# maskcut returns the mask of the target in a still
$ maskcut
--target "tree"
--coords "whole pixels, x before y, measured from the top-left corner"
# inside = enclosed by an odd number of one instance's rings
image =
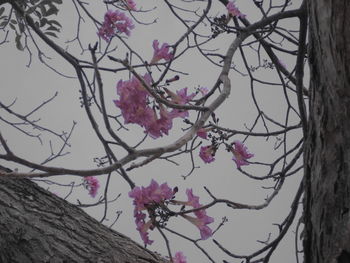
[[[1,251],[0,258],[1,262],[138,262],[142,263],[169,262],[138,245],[129,238],[106,227],[85,213],[80,209],[45,190],[29,180],[21,178],[1,178],[0,194],[1,198],[1,219],[0,228],[1,234],[0,247]]]
[[[308,125],[307,142],[305,149],[305,197],[304,204],[305,238],[304,242],[305,262],[350,262],[350,248],[349,221],[348,217],[349,209],[349,169],[348,165],[349,159],[349,119],[348,115],[349,109],[349,63],[350,45],[349,18],[350,6],[348,1],[309,1],[310,33],[309,61],[311,71],[310,92],[310,116]]]
[[[204,260],[230,262],[236,258],[250,262],[268,262],[290,229],[298,214],[301,197],[305,192],[303,217],[295,225],[296,261],[301,257],[299,234],[304,222],[304,262],[348,262],[350,253],[347,215],[348,211],[347,146],[348,107],[347,103],[349,36],[348,20],[349,4],[344,0],[330,1],[251,1],[244,6],[238,1],[179,1],[142,4],[131,0],[104,1],[109,10],[101,22],[101,3],[85,3],[79,0],[72,1],[77,19],[76,38],[63,44],[60,29],[64,20],[58,16],[67,11],[60,0],[4,1],[0,3],[0,24],[4,33],[4,46],[12,32],[17,49],[28,52],[31,65],[33,51],[37,52],[39,61],[61,75],[66,76],[48,58],[48,47],[73,68],[79,88],[81,106],[102,150],[94,156],[94,167],[80,169],[76,162],[73,169],[67,165],[67,149],[74,141],[70,138],[77,128],[75,122],[69,131],[60,133],[33,117],[56,100],[57,93],[25,114],[18,113],[16,100],[0,101],[2,124],[40,142],[39,148],[49,144],[49,155],[40,160],[32,156],[23,157],[15,149],[11,134],[2,129],[0,135],[2,168],[0,173],[3,177],[0,189],[2,210],[0,227],[2,236],[7,236],[0,244],[4,254],[3,261],[8,261],[16,255],[17,262],[32,261],[62,261],[66,255],[69,262],[88,259],[92,262],[155,262],[162,259],[88,217],[79,209],[21,177],[31,178],[43,186],[47,184],[70,187],[70,194],[85,186],[92,197],[101,196],[95,203],[70,199],[76,205],[83,207],[104,206],[101,222],[106,223],[115,192],[111,183],[117,177],[131,188],[126,192],[134,201],[134,217],[144,244],[153,244],[149,236],[157,230],[166,247],[170,261],[180,262],[181,253],[174,254],[172,235],[190,243],[202,253]],[[294,185],[293,198],[288,200],[291,209],[281,208],[277,231],[269,230],[268,238],[249,250],[237,255],[231,242],[224,242],[230,232],[226,216],[235,211],[268,209],[289,185]],[[208,181],[204,183],[193,178],[200,173],[199,162],[209,169],[227,156],[232,159],[231,169],[265,187],[258,201],[240,202],[241,198],[228,196]],[[153,180],[147,187],[131,174],[143,170],[159,161],[186,167],[186,158],[190,160],[188,173],[178,172],[186,180],[173,187],[167,177],[160,177],[164,185]],[[153,58],[145,59],[152,44],[145,44],[141,50],[132,37],[157,26],[155,16],[160,15],[152,4],[166,13],[167,24],[177,22],[179,27],[173,27],[172,44],[163,43],[167,39],[153,40]],[[200,239],[193,238],[183,222],[192,222],[200,232]],[[305,84],[304,72],[306,58],[310,63],[311,76],[309,89]],[[247,79],[250,95],[235,85],[241,76]],[[112,76],[117,85],[117,94],[110,92],[108,76]],[[62,225],[78,229],[73,236],[59,230]],[[197,182],[205,186],[205,195],[197,196]],[[310,21],[310,42],[307,43],[307,17]],[[255,114],[235,114],[246,107]],[[66,184],[61,180],[71,174],[83,179],[68,177],[71,183]],[[215,210],[221,203],[228,207],[225,211]],[[181,125],[184,133],[172,132]],[[265,99],[264,93],[274,98],[273,102]],[[258,153],[261,145],[270,151]],[[126,244],[132,248],[127,251],[119,244]],[[182,220],[180,225],[171,225],[174,220]],[[193,84],[187,76],[198,77]],[[239,104],[248,97],[252,103]],[[209,84],[205,88],[200,81],[205,79]],[[81,32],[87,32],[95,37],[88,38]],[[83,241],[90,236],[89,248]],[[212,210],[223,216],[221,222]],[[78,227],[81,217],[87,223]],[[305,175],[301,182],[300,175],[304,167]],[[84,26],[99,32],[85,31]],[[31,222],[31,226],[23,226],[23,222]],[[99,184],[104,193],[97,193]],[[300,159],[305,151],[304,165]],[[234,184],[238,179],[229,177]]]

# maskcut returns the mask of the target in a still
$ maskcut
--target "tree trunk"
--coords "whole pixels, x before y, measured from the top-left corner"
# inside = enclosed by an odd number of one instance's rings
[[[311,73],[310,88],[310,115],[305,150],[305,189],[304,212],[305,230],[304,249],[305,263],[341,263],[350,262],[350,177],[349,169],[350,161],[350,0],[308,0],[309,7],[310,29],[309,60]]]
[[[37,263],[46,262],[91,262],[146,263],[167,262],[136,243],[129,238],[106,227],[88,215],[79,208],[59,198],[26,179],[6,178],[0,178],[0,262],[4,263],[11,262],[28,263],[33,262]]]

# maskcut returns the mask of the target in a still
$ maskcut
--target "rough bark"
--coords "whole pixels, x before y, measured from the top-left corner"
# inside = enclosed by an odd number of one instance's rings
[[[137,244],[129,238],[106,227],[88,215],[79,208],[52,194],[26,179],[0,178],[0,262],[4,263],[11,262],[28,263],[33,262],[37,263],[46,262],[90,262],[145,263],[168,262]]]
[[[349,171],[350,159],[350,0],[308,0],[310,24],[309,28],[310,44],[309,55],[311,73],[310,90],[310,114],[305,156],[305,201],[304,205],[305,237],[304,243],[305,263],[341,263],[350,262],[350,175]]]

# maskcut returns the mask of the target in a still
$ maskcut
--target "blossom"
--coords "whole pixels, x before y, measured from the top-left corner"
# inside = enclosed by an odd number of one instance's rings
[[[136,221],[137,228],[135,228],[139,231],[141,238],[144,242],[144,244],[148,244],[151,245],[154,241],[149,239],[149,235],[148,230],[153,226],[151,220],[149,220],[146,224],[143,219],[138,221],[136,218],[135,222]],[[141,213],[141,214],[145,215],[142,213]]]
[[[187,263],[186,258],[183,253],[184,252],[176,252],[175,255],[175,257],[173,257],[173,262],[176,263]]]
[[[233,146],[231,149],[233,156],[232,160],[236,162],[237,168],[240,168],[240,166],[247,165],[249,165],[249,162],[248,164],[247,159],[253,158],[254,154],[249,153],[247,147],[241,142],[237,140],[238,141],[234,141]]]
[[[150,64],[153,64],[157,62],[162,59],[163,59],[166,61],[168,61],[172,59],[173,58],[173,54],[169,52],[169,45],[166,43],[164,43],[159,49],[159,42],[158,40],[154,40],[153,42],[153,46],[154,52],[153,56],[150,62]]]
[[[200,231],[201,239],[204,240],[208,238],[212,235],[212,231],[207,225],[215,221],[214,220],[214,219],[206,214],[206,210],[205,209],[201,209],[194,212],[194,213],[196,217],[189,216],[185,214],[181,216],[188,220],[196,226],[197,226]],[[191,206],[194,208],[198,208],[202,206],[199,202],[199,197],[194,195],[192,189],[188,189],[187,188],[186,193],[188,200],[187,202],[182,202],[182,204],[186,205]]]
[[[214,222],[214,219],[211,217],[206,215],[206,213],[202,213],[202,216],[200,217],[194,217],[186,215],[181,215],[197,227],[200,231],[201,239],[204,240],[205,240],[212,236],[212,230],[206,225]]]
[[[235,17],[235,16],[243,18],[247,15],[242,14],[239,10],[235,5],[235,0],[232,1],[228,2],[228,5],[227,3],[226,7],[230,16]]]
[[[207,139],[207,130],[204,128],[200,128],[197,132],[197,136],[198,136],[204,139]]]
[[[154,227],[151,219],[146,222],[146,214],[142,211],[147,210],[147,206],[151,206],[149,205],[164,203],[164,201],[169,200],[173,197],[174,191],[165,183],[159,185],[153,178],[149,186],[140,188],[141,187],[136,187],[129,192],[129,197],[134,198],[133,203],[135,207],[134,212],[135,221],[137,228],[136,228],[139,232],[141,237],[145,244],[151,244],[154,242],[149,239],[149,235],[148,230],[153,230]]]
[[[194,213],[196,217],[194,217],[184,214],[183,217],[188,220],[196,226],[197,226],[200,231],[201,239],[204,240],[208,238],[212,235],[212,231],[207,225],[215,221],[214,220],[214,219],[206,214],[206,210],[205,209],[201,209],[194,212]],[[199,197],[194,195],[192,189],[187,189],[186,192],[188,198],[188,202],[183,202],[183,204],[191,206],[194,208],[198,208],[202,206],[199,202]]]
[[[211,145],[207,146],[203,146],[201,147],[199,155],[201,158],[205,163],[209,163],[215,160],[214,156],[215,154],[215,148]]]
[[[209,89],[205,87],[200,87],[199,90],[204,97],[209,91]]]
[[[146,209],[144,205],[145,205],[146,201],[145,203],[143,196],[143,192],[141,188],[139,187],[135,187],[128,193],[129,197],[134,199],[133,203],[135,207],[135,215],[136,213],[136,212],[142,210]]]
[[[165,88],[165,90],[170,97],[172,101],[173,102],[177,104],[183,105],[186,104],[196,96],[196,94],[194,93],[187,95],[187,88],[184,88],[178,91],[176,91],[176,94]]]
[[[171,202],[174,204],[182,205],[187,206],[192,206],[193,208],[197,208],[201,206],[199,202],[199,197],[194,195],[192,189],[186,189],[186,193],[188,200],[186,201],[172,200]]]
[[[175,104],[184,105],[188,103],[191,99],[197,95],[194,93],[187,95],[187,88],[184,88],[180,90],[176,91],[176,93],[173,92],[166,88],[164,88],[164,89],[170,98],[171,102],[172,102]],[[180,117],[184,118],[189,116],[188,111],[179,109],[173,109],[170,113],[170,115],[173,117],[171,118]]]
[[[201,206],[199,202],[199,197],[194,195],[192,189],[186,189],[186,193],[188,200],[185,204],[189,206],[192,206],[193,208],[197,208]]]
[[[108,41],[117,33],[125,33],[128,37],[130,34],[130,29],[131,31],[134,27],[134,26],[131,19],[124,14],[124,13],[117,10],[114,11],[108,10],[105,15],[104,17],[104,21],[101,28],[99,29],[98,34],[101,37],[105,40]]]
[[[162,104],[159,105],[160,111],[160,118],[157,118],[156,113],[154,113],[154,119],[146,125],[145,126],[146,130],[152,138],[156,138],[160,137],[164,134],[168,135],[168,131],[172,128],[172,120],[173,118],[165,108]]]
[[[117,85],[117,93],[120,97],[119,100],[114,100],[115,105],[120,109],[125,122],[125,124],[132,123],[137,124],[144,128],[146,133],[155,139],[160,137],[166,134],[167,136],[169,131],[172,127],[172,121],[175,116],[166,110],[165,105],[159,104],[159,114],[157,114],[155,107],[151,108],[149,105],[149,100],[150,96],[147,90],[143,86],[141,82],[135,77],[134,77],[127,81],[120,80]],[[146,84],[150,85],[151,81],[151,77],[147,72],[143,78]]]
[[[143,187],[144,196],[148,199],[148,203],[154,202],[157,203],[163,202],[164,200],[171,199],[173,196],[173,190],[166,184],[168,183],[164,183],[160,185],[154,180],[152,179],[150,184],[148,187],[144,188]]]
[[[86,188],[87,189],[89,190],[89,194],[94,198],[96,195],[99,187],[100,187],[98,179],[92,176],[86,176],[88,177],[84,177],[84,184]]]
[[[156,181],[152,179],[150,185],[147,187],[136,187],[129,192],[129,197],[134,199],[133,204],[135,205],[136,211],[144,210],[148,204],[164,202],[164,201],[172,198],[174,193],[172,189],[165,183],[159,185]]]
[[[114,100],[115,105],[121,109],[121,112],[124,118],[125,123],[133,123],[138,124],[143,127],[154,121],[154,112],[148,105],[148,94],[147,90],[143,87],[141,82],[135,77],[127,81],[120,80],[117,85],[117,93],[121,98],[118,100]],[[152,81],[148,73],[144,77],[145,82],[148,84]]]
[[[136,3],[132,0],[124,0],[124,3],[127,9],[129,10],[136,11]]]
[[[137,124],[144,128],[146,133],[147,133],[154,139],[161,137],[164,135],[168,135],[169,131],[173,126],[173,119],[177,117],[187,117],[189,112],[177,109],[173,109],[169,112],[165,106],[161,103],[153,102],[153,107],[149,106],[152,102],[152,97],[139,79],[134,76],[129,80],[124,81],[119,79],[116,89],[120,99],[113,100],[115,105],[119,108],[126,124],[131,123]],[[187,88],[184,88],[174,93],[165,88],[165,90],[169,95],[173,103],[182,105],[188,103],[196,94],[194,93],[187,95]],[[145,83],[149,86],[152,81],[150,74],[146,73],[143,77]]]

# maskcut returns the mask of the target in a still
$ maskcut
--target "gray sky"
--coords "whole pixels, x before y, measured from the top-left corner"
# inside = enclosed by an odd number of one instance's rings
[[[70,154],[54,161],[49,165],[80,169],[94,168],[93,158],[103,156],[103,150],[91,128],[84,111],[80,106],[77,80],[62,77],[39,62],[34,47],[32,64],[28,69],[28,53],[17,51],[10,36],[11,42],[0,46],[0,64],[2,84],[1,102],[8,104],[16,100],[13,110],[24,114],[58,92],[58,96],[33,117],[41,119],[40,123],[56,131],[69,130],[74,120],[77,125],[71,140]],[[210,164],[204,164],[198,156],[199,148],[194,152],[195,164],[199,166],[187,180],[183,180],[181,176],[187,174],[191,168],[190,154],[183,155],[174,159],[179,166],[163,160],[157,160],[142,168],[132,170],[128,175],[140,186],[147,186],[152,178],[160,183],[167,182],[170,187],[179,186],[179,192],[175,199],[185,200],[185,188],[193,188],[195,194],[200,196],[200,202],[204,204],[211,200],[202,187],[206,186],[216,197],[249,204],[261,204],[272,191],[261,187],[273,187],[273,181],[255,181],[244,176],[237,170],[231,155],[221,146],[216,155],[216,161]],[[256,240],[267,240],[269,233],[275,236],[278,230],[274,223],[280,223],[287,215],[301,177],[300,174],[288,179],[278,197],[264,211],[251,211],[229,210],[222,204],[207,210],[208,215],[215,217],[215,222],[209,226],[214,229],[220,222],[225,215],[229,220],[213,237],[234,254],[247,254],[263,246]],[[137,25],[128,41],[131,47],[138,51],[146,59],[150,60],[153,54],[152,43],[153,39],[172,44],[183,34],[184,28],[169,15],[165,8],[156,1],[149,1],[144,8],[158,7],[153,12],[135,15],[143,22],[149,22],[158,17],[158,23],[150,25]],[[216,113],[220,120],[220,126],[243,130],[252,124],[256,115],[250,95],[249,79],[233,71],[230,75],[232,90],[229,100],[224,103]],[[186,87],[193,91],[195,87],[202,86],[211,88],[217,79],[220,69],[207,62],[197,51],[193,50],[174,63],[174,69],[190,73],[169,87],[175,90]],[[122,194],[117,201],[109,205],[107,226],[113,222],[117,211],[124,211],[113,228],[141,243],[132,215],[132,200],[127,197],[128,185],[114,172],[110,184],[109,198]],[[42,162],[50,152],[49,142],[52,137],[43,134],[43,146],[34,138],[29,138],[0,121],[0,129],[15,153],[34,162]],[[285,114],[285,102],[281,88],[276,86],[256,85],[256,93],[265,113],[283,123]],[[272,137],[267,141],[263,138],[249,138],[246,143],[249,150],[256,155],[251,161],[262,162],[271,161],[282,152],[273,150],[276,139]],[[209,262],[203,254],[190,243],[168,234],[173,252],[183,251],[189,262]],[[293,226],[273,257],[270,262],[275,263],[295,263]],[[119,111],[113,104],[113,99],[117,99],[115,85],[119,79],[127,79],[127,74],[103,74],[104,90],[108,109],[113,115]],[[62,43],[74,37],[76,26],[74,10],[71,6],[62,9],[59,19],[63,26],[58,43]],[[169,136],[156,140],[148,138],[141,148],[164,145],[177,139],[184,132],[180,129],[186,127],[181,120],[177,120]],[[193,238],[199,238],[199,232],[196,227],[180,218],[170,219],[169,227]],[[55,54],[44,48],[48,56],[53,58],[47,62],[63,74],[74,76],[72,68]],[[210,240],[199,242],[218,263],[223,259],[233,262],[241,262],[224,255]],[[82,24],[81,37],[84,47],[98,40],[95,28],[90,24]],[[129,131],[119,132],[129,142],[138,142],[143,136],[143,131],[134,125],[128,125]],[[148,248],[166,256],[166,246],[157,231],[150,231],[150,238],[156,242]],[[93,202],[86,190],[77,187],[69,197],[69,201]],[[227,35],[214,41],[212,47],[225,51],[234,35]],[[257,13],[250,13],[252,8],[247,1],[238,0],[237,4],[252,22]],[[81,182],[80,177],[60,176],[49,179],[60,183]],[[71,190],[67,187],[60,187],[41,184],[45,187],[63,197]],[[244,168],[256,176],[263,176],[266,170],[259,165]],[[85,209],[90,214],[100,220],[103,211],[103,206]],[[125,49],[114,39],[113,44],[119,48],[110,55],[121,58],[125,57]],[[98,19],[103,19],[104,9],[95,2],[96,7],[91,8]],[[266,70],[258,73],[270,82],[276,78],[271,71]],[[300,137],[300,132],[292,134],[287,140],[293,146]],[[79,48],[73,42],[67,50],[79,56]],[[210,15],[226,13],[224,7],[219,5]],[[234,61],[238,68],[244,70],[239,56],[235,56]],[[284,57],[284,63],[288,66],[294,62],[291,58]],[[51,142],[56,151],[60,145],[57,140]],[[106,176],[99,176],[102,186]],[[264,131],[261,123],[256,131]],[[192,112],[190,120],[195,120],[196,115]],[[124,153],[118,151],[117,156],[121,158]],[[297,124],[295,115],[290,118]],[[241,135],[233,139],[245,139]],[[274,125],[271,130],[280,129]],[[139,7],[142,1],[136,1]],[[154,77],[158,74],[154,68]],[[210,143],[203,141],[203,146]],[[103,48],[107,44],[102,42]]]

